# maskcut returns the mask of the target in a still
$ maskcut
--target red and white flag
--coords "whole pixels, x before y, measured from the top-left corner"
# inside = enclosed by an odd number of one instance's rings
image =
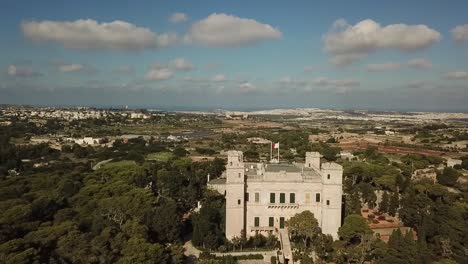
[[[274,149],[278,149],[279,147],[279,142],[277,143],[272,144],[272,148]]]

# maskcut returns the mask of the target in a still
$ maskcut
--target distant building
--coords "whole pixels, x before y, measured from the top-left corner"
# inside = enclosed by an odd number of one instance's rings
[[[452,167],[452,168],[456,165],[460,165],[462,164],[462,160],[458,159],[456,159],[448,158],[447,161],[447,167]]]
[[[334,239],[338,239],[338,229],[341,225],[342,215],[342,181],[343,169],[341,165],[334,163],[321,163],[319,152],[306,152],[305,164],[296,163],[290,164],[274,163],[248,163],[243,161],[243,153],[239,151],[227,151],[228,159],[224,178],[209,181],[209,187],[217,190],[226,196],[226,237],[230,239],[241,236],[241,231],[245,230],[247,237],[260,233],[269,234],[285,228],[285,223],[288,219],[296,214],[306,210],[310,210],[318,221],[323,233],[332,235]]]

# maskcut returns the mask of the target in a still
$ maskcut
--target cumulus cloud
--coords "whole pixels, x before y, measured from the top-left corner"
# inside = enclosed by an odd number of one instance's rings
[[[157,81],[169,79],[173,77],[174,73],[168,68],[163,65],[157,63],[155,64],[154,64],[146,74],[145,76],[145,80],[150,81]]]
[[[172,23],[180,23],[184,22],[188,20],[188,16],[185,13],[177,12],[175,13],[174,13],[169,17],[169,21]]]
[[[176,58],[169,63],[170,66],[177,70],[186,71],[188,71],[194,69],[194,67],[192,63],[188,60],[184,58]]]
[[[452,35],[453,39],[457,42],[461,42],[466,41],[468,40],[468,24],[463,24],[465,25],[461,25],[457,26],[451,30]]]
[[[253,91],[256,88],[252,83],[248,82],[243,82],[239,84],[240,91],[244,93]]]
[[[165,33],[159,34],[154,32],[147,28],[139,27],[133,24],[123,21],[118,20],[107,23],[101,23],[91,19],[73,21],[29,21],[21,23],[21,28],[24,35],[28,38],[36,42],[49,42],[58,43],[67,48],[80,49],[104,49],[127,50],[132,50],[155,49],[169,46],[177,41],[177,35],[174,33]]]
[[[226,81],[226,79],[225,75],[221,74],[219,74],[214,76],[213,75],[212,81],[217,82],[222,82]]]
[[[350,79],[330,79],[321,77],[314,80],[314,84],[318,86],[322,86],[339,87],[355,87],[360,86],[360,82],[356,80]]]
[[[399,69],[401,67],[400,63],[390,62],[386,62],[388,63],[376,64],[368,64],[367,66],[367,70],[371,72],[373,72],[386,71]]]
[[[435,30],[423,25],[394,24],[383,26],[372,20],[368,19],[361,21],[355,25],[350,25],[345,20],[341,19],[335,22],[331,31],[326,34],[323,38],[325,51],[332,56],[331,62],[337,65],[346,65],[358,60],[379,49],[390,49],[406,51],[411,51],[423,49],[440,40],[441,34]]]
[[[409,60],[407,63],[408,66],[410,67],[422,69],[427,69],[432,67],[432,63],[428,60],[424,58],[414,58],[416,59]]]
[[[7,74],[10,76],[15,77],[31,77],[40,76],[41,74],[30,67],[28,66],[13,65],[9,65],[7,70]]]
[[[252,44],[262,41],[279,39],[282,37],[282,33],[277,29],[268,24],[264,24],[252,19],[242,18],[221,13],[221,14],[214,13],[206,18],[192,24],[187,34],[185,35],[184,40],[187,44],[194,43],[206,46],[225,47],[233,47]]]
[[[63,64],[58,66],[59,71],[62,72],[66,73],[69,72],[75,72],[80,71],[84,69],[84,66],[81,64]]]
[[[447,79],[456,79],[454,80],[468,79],[468,71],[452,71],[454,72],[449,72],[444,75],[444,78]]]

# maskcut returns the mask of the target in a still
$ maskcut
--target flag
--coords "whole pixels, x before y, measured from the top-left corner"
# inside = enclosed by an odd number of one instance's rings
[[[279,141],[278,143],[274,143],[272,146],[273,149],[278,149],[279,147]]]

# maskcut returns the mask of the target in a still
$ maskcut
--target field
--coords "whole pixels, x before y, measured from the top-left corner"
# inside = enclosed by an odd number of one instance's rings
[[[146,159],[149,160],[154,160],[163,162],[167,162],[170,159],[174,157],[174,155],[170,152],[161,152],[157,153],[151,153],[146,156]]]

